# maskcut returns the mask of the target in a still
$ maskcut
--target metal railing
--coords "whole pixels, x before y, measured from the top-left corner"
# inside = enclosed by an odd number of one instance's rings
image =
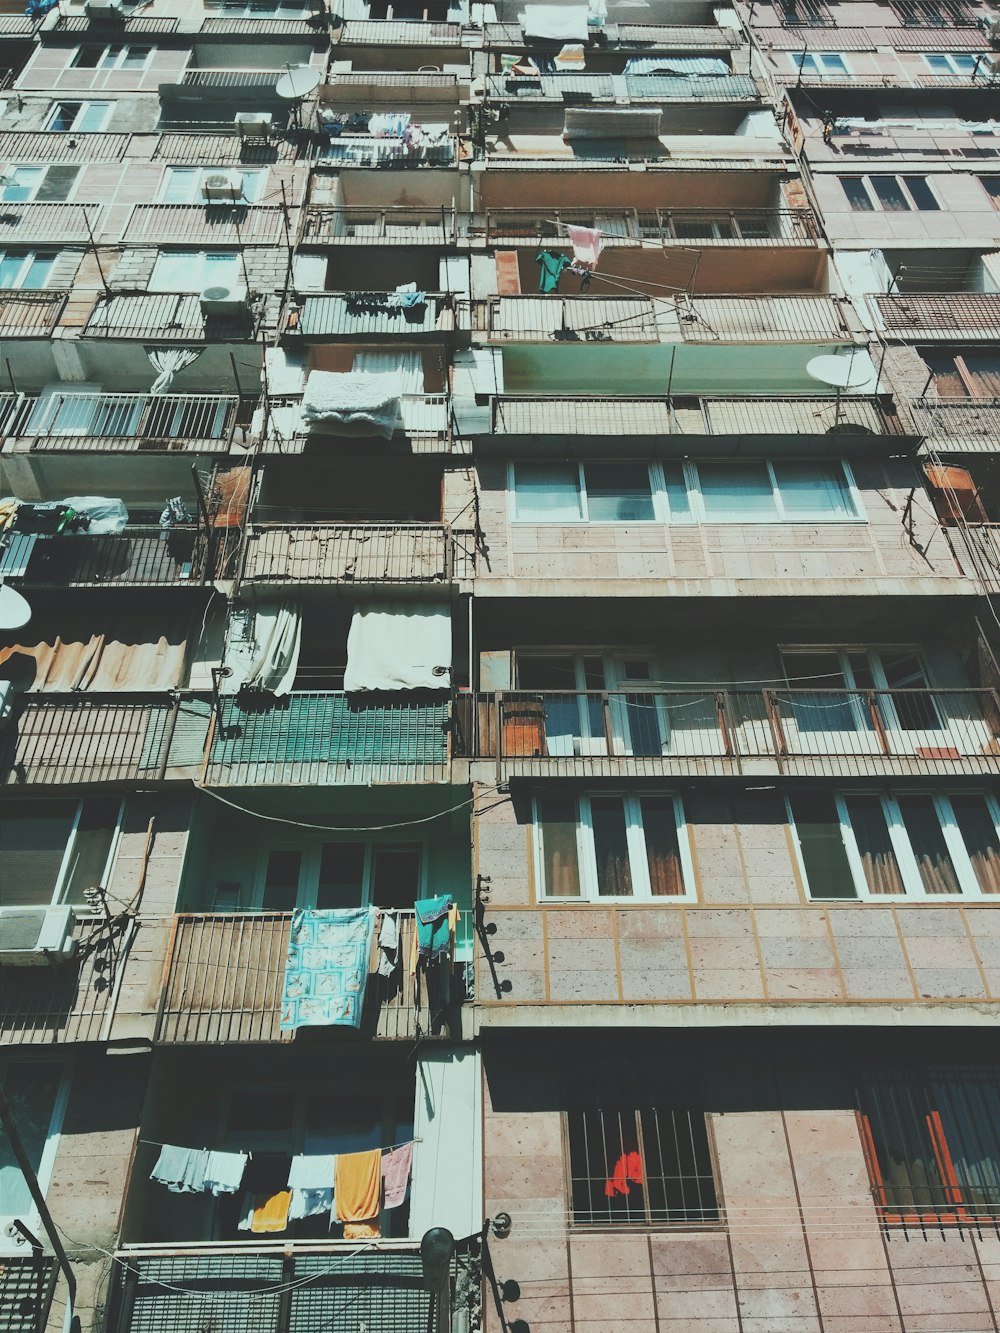
[[[252,583],[446,584],[473,576],[475,564],[474,533],[455,531],[445,524],[373,523],[253,524],[244,543],[242,581]]]
[[[402,48],[414,46],[435,47],[458,46],[462,44],[462,26],[456,23],[409,20],[378,20],[346,19],[339,31],[339,38],[333,46],[370,46],[389,45]]]
[[[446,245],[454,243],[458,234],[458,220],[454,208],[442,206],[438,209],[395,207],[369,208],[358,206],[311,205],[303,209],[300,242],[308,244],[371,244],[376,243]]]
[[[0,292],[0,337],[44,337],[50,334],[58,322],[69,295],[64,291],[5,291]]]
[[[491,74],[485,77],[485,96],[487,101],[523,101],[584,102],[622,100],[633,102],[652,101],[669,103],[684,102],[743,103],[761,101],[761,91],[755,79],[747,75],[718,76],[580,74],[562,73],[533,75]]]
[[[283,244],[286,235],[284,211],[279,207],[238,201],[222,203],[205,201],[198,204],[135,204],[121,239],[128,244],[162,244],[263,245],[274,246]]]
[[[668,209],[644,211],[626,208],[579,208],[569,209],[514,209],[492,210],[486,213],[484,239],[489,243],[535,243],[544,239],[568,243],[566,229],[570,225],[599,229],[603,247],[630,246],[649,241],[686,244],[692,241],[737,245],[756,244],[769,246],[777,242],[814,243],[819,237],[818,221],[811,208]]]
[[[167,959],[155,1040],[166,1043],[224,1043],[290,1040],[294,1034],[279,1028],[284,973],[288,950],[292,912],[264,912],[258,913],[187,913],[176,916]],[[426,1009],[426,989],[422,996],[408,967],[416,925],[413,911],[397,911],[400,939],[399,958],[404,961],[393,978],[378,975],[380,955],[376,938],[373,943],[360,1032],[371,1038],[412,1040],[417,1036],[419,1015],[425,1014],[419,1029],[430,1035],[432,1028]],[[461,994],[456,982],[456,1000]]]
[[[251,68],[222,68],[200,67],[185,69],[176,85],[167,83],[166,87],[237,89],[248,88],[257,89],[266,88],[272,91],[277,82],[286,72],[284,68],[269,69]]]
[[[0,969],[0,1045],[5,1046],[61,1041],[97,1041],[105,1034],[114,1012],[114,991],[110,983],[115,967],[123,965],[121,932],[110,932],[104,917],[77,916],[73,931],[73,939],[77,950],[75,960],[61,967]]]
[[[129,526],[121,535],[62,535],[37,542],[32,550],[26,572],[15,581],[24,587],[120,586],[156,586],[202,582],[207,574],[206,559],[207,544],[196,526],[180,525],[164,530],[152,525]]]
[[[200,297],[197,293],[144,293],[140,294],[113,294],[96,305],[82,331],[84,337],[206,341],[248,341],[256,336],[258,312],[252,304],[247,306],[245,314],[207,315],[202,309]]]
[[[981,449],[993,453],[1000,434],[1000,398],[924,398],[912,400],[909,405],[917,428],[926,437],[946,443],[950,447]]]
[[[105,208],[103,204],[74,204],[58,202],[3,202],[0,206],[0,244],[88,243],[92,233],[98,233]]]
[[[946,292],[873,296],[872,300],[888,334],[953,337],[958,336],[1000,338],[1000,293]]]
[[[235,396],[183,394],[79,393],[68,391],[44,396],[15,394],[0,395],[0,436],[29,442],[32,450],[73,451],[77,450],[122,451],[153,449],[172,450],[205,447],[215,450],[228,449],[234,435],[241,401]]]
[[[403,394],[400,399],[400,413],[397,429],[398,433],[414,439],[443,442],[448,441],[451,430],[451,402],[448,393],[434,394]],[[323,423],[317,423],[313,429],[301,420],[301,398],[276,397],[269,399],[266,429],[262,420],[260,427],[262,450],[279,452],[290,445],[300,447],[308,439],[320,440],[336,438],[323,430]]]
[[[642,688],[584,692],[514,691],[460,695],[456,704],[454,748],[455,757],[494,759],[500,772],[513,760],[517,769],[540,775],[578,769],[589,775],[744,772],[757,770],[800,773],[874,774],[879,773],[1000,773],[1000,695],[989,689],[939,689],[851,690],[784,688],[750,691],[707,687],[701,690]]]

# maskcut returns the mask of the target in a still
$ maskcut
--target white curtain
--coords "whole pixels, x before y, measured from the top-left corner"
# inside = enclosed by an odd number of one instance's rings
[[[403,395],[424,393],[424,370],[422,353],[413,349],[404,351],[378,350],[358,351],[355,355],[352,370],[379,374],[390,373],[398,376],[400,383],[400,391]]]
[[[276,696],[284,696],[290,692],[297,669],[301,643],[301,617],[298,605],[290,602],[258,603],[255,614],[240,621],[240,617],[233,617],[225,661],[232,673],[222,680],[221,689],[228,694],[237,693],[243,686],[269,692]]]
[[[176,374],[195,362],[202,353],[202,349],[192,348],[165,348],[145,347],[145,352],[153,367],[159,372],[151,387],[150,392],[155,395],[167,393],[170,389]]]
[[[349,692],[428,688],[442,690],[450,688],[452,651],[450,609],[445,603],[375,603],[355,610],[348,637],[344,689]]]
[[[538,38],[568,42],[586,42],[589,36],[588,27],[588,5],[561,6],[557,5],[529,5],[525,6],[524,14],[518,16],[526,38]]]

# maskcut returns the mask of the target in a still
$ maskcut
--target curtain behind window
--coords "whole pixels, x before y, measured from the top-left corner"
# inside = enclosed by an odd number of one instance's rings
[[[975,874],[981,892],[993,894],[1000,893],[1000,844],[991,814],[984,798],[977,795],[953,795],[951,799],[952,808]]]
[[[538,835],[541,839],[543,890],[547,896],[578,898],[581,892],[577,837],[578,812],[576,798],[550,794],[538,797],[537,805],[539,826]]]
[[[936,808],[930,796],[917,795],[898,798],[899,806],[925,891],[929,894],[956,894],[961,892],[957,874],[945,841]]]
[[[856,839],[868,888],[873,895],[903,894],[905,890],[900,870],[892,847],[881,799],[873,794],[847,797],[846,803],[850,820]]]

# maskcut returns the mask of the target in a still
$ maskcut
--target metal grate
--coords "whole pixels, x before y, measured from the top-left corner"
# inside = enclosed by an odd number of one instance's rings
[[[955,26],[968,28],[977,26],[978,16],[974,8],[963,0],[890,0],[891,7],[903,25],[909,27],[929,27],[943,29]]]
[[[122,1308],[117,1333],[238,1333],[251,1329],[261,1333],[276,1330],[281,1297],[275,1289],[281,1285],[283,1268],[280,1256],[258,1255],[213,1255],[188,1258],[157,1258],[131,1262],[130,1271],[139,1275]]]
[[[46,1325],[56,1282],[56,1262],[52,1257],[37,1256],[0,1259],[0,1328],[5,1333],[42,1333]]]
[[[379,1333],[414,1333],[429,1327],[430,1294],[422,1289],[420,1258],[418,1254],[387,1254],[377,1253],[332,1260],[328,1255],[304,1255],[296,1258],[295,1276],[306,1284],[292,1291],[288,1333],[314,1333],[318,1328],[327,1333],[354,1333],[366,1327]]]

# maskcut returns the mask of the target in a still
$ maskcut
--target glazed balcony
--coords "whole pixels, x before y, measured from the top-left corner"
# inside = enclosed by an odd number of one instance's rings
[[[208,786],[363,785],[371,783],[446,782],[450,780],[449,705],[446,694],[429,694],[416,703],[410,695],[380,695],[376,704],[367,697],[336,692],[297,692],[269,706],[238,703],[234,696],[222,695],[206,761],[204,780]]]
[[[69,391],[44,396],[7,394],[0,396],[0,434],[19,448],[45,452],[227,451],[236,435],[241,403],[236,396],[187,394],[77,393]]]
[[[68,293],[64,291],[32,290],[13,291],[0,291],[0,337],[13,338],[48,338],[58,323],[68,298]]]
[[[320,523],[253,525],[245,538],[241,583],[276,587],[294,584],[350,585],[393,585],[425,587],[431,590],[471,579],[475,568],[475,539],[472,531],[455,531],[449,525],[430,523]]]
[[[816,215],[810,208],[664,209],[645,211],[627,208],[564,209],[499,209],[486,212],[482,231],[473,226],[472,237],[480,236],[487,245],[523,245],[531,247],[543,243],[566,244],[566,229],[569,225],[600,229],[602,248],[634,248],[650,241],[665,245],[703,246],[770,247],[786,245],[815,245],[820,236]]]
[[[459,696],[456,707],[455,758],[491,760],[500,781],[512,777],[650,778],[734,775],[749,776],[837,777],[993,775],[1000,773],[1000,697],[992,690],[820,690],[786,689],[751,691],[707,688],[701,691],[661,690],[557,693],[529,691]]]
[[[909,404],[916,428],[936,448],[945,448],[949,451],[994,453],[1000,433],[1000,398],[919,398]]]
[[[185,914],[176,915],[167,955],[155,1039],[164,1043],[228,1043],[292,1041],[295,1032],[279,1029],[283,982],[292,918],[292,912]],[[414,1041],[420,1032],[431,1034],[430,1016],[406,964],[391,979],[378,975],[379,952],[374,938],[360,1031],[367,1038]],[[414,912],[399,911],[400,959],[409,960],[415,931]]]
[[[442,247],[454,245],[459,233],[459,224],[455,210],[443,206],[437,209],[398,207],[369,208],[361,206],[310,205],[304,209],[299,240],[302,245],[430,245]]]
[[[42,539],[16,534],[11,538],[8,553],[15,557],[22,572],[6,574],[9,580],[21,587],[107,587],[130,588],[202,583],[208,575],[207,544],[196,525],[178,525],[166,531],[152,525],[131,525],[121,535],[64,535]]]
[[[1000,293],[957,292],[951,293],[884,295],[871,298],[885,335],[893,339],[933,339],[946,341],[968,339],[1000,339]]]

